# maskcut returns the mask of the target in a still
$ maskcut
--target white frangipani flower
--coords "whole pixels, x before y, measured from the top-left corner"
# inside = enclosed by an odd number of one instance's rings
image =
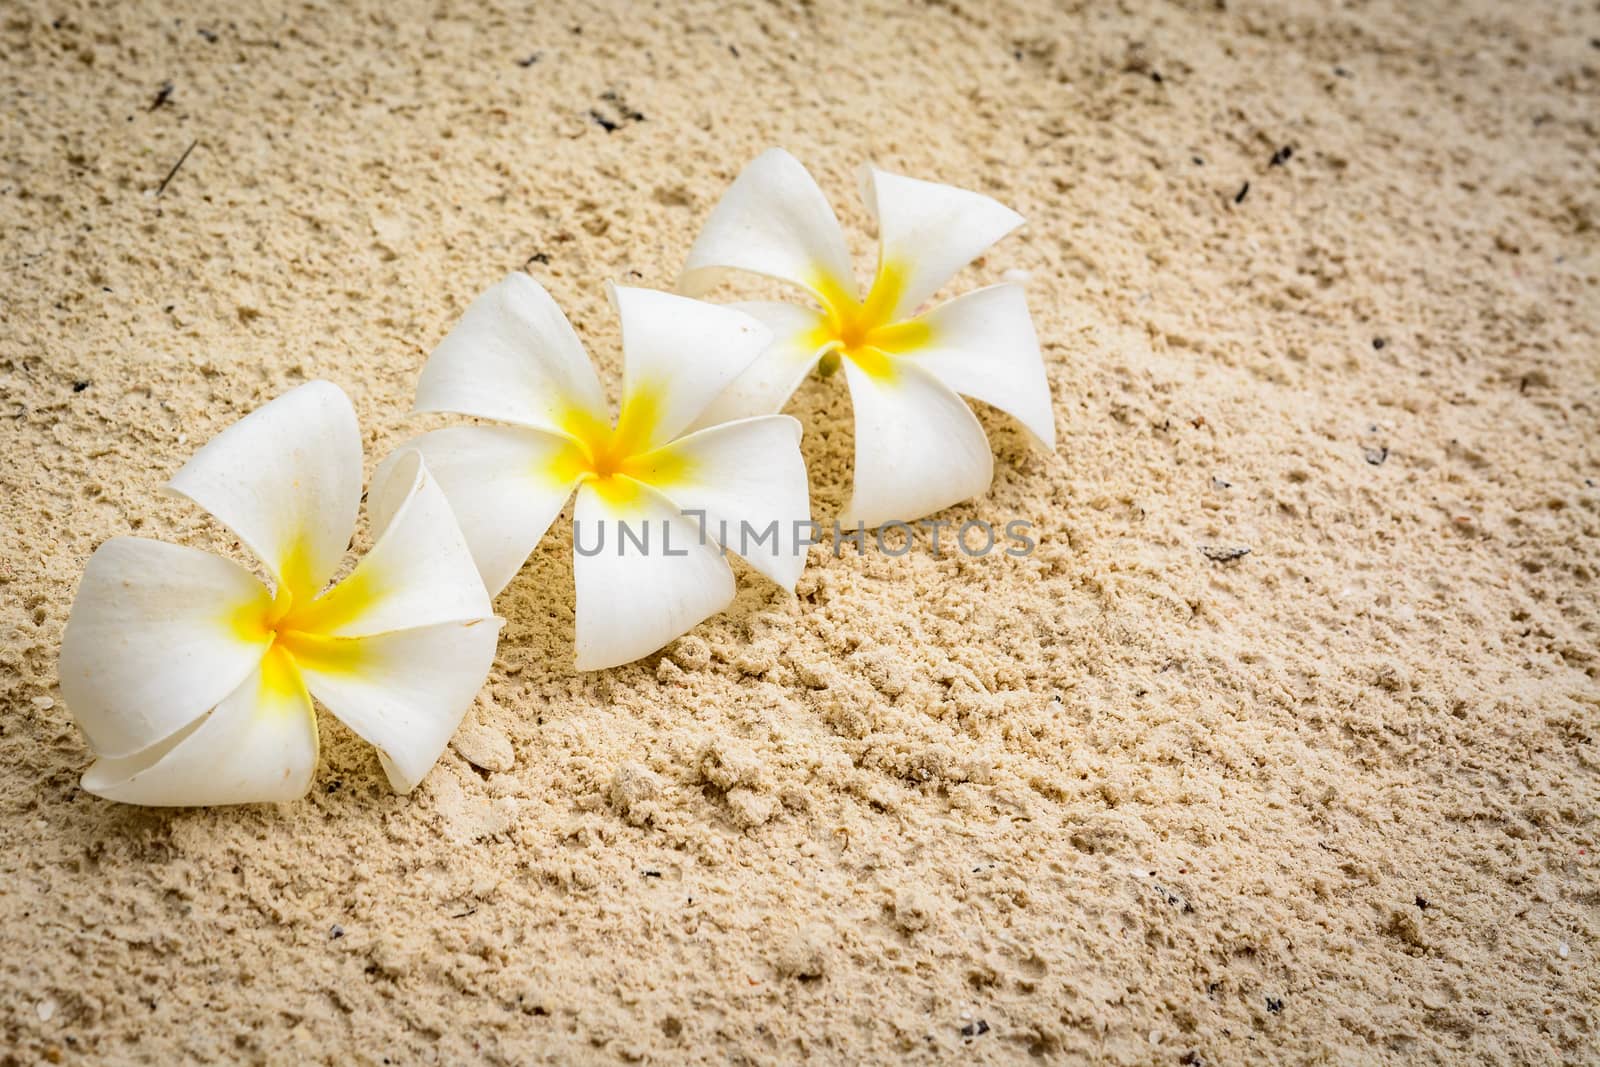
[[[747,166],[720,200],[691,251],[679,287],[693,296],[706,292],[729,270],[747,271],[799,285],[817,300],[817,309],[771,302],[736,304],[771,327],[776,340],[706,411],[701,424],[779,411],[813,367],[826,377],[844,367],[855,415],[855,485],[843,521],[874,527],[891,520],[911,521],[985,492],[992,479],[992,452],[980,424],[959,393],[988,403],[1014,416],[1041,446],[1054,450],[1054,423],[1046,374],[1021,285],[1000,284],[972,292],[921,313],[918,307],[956,273],[1024,220],[1018,214],[984,195],[864,167],[862,193],[880,228],[876,277],[863,301],[854,277],[843,233],[824,195],[806,169],[788,152],[774,147]]]
[[[452,504],[487,587],[495,595],[509,583],[575,491],[576,665],[584,671],[619,665],[649,654],[732,602],[736,587],[723,548],[742,555],[751,566],[791,592],[805,562],[809,499],[797,420],[777,414],[685,432],[710,403],[764,348],[771,336],[758,321],[739,311],[653,290],[607,286],[621,323],[624,372],[622,403],[615,423],[609,416],[601,384],[581,343],[550,295],[527,274],[509,275],[478,298],[430,356],[418,382],[415,410],[459,413],[513,425],[455,427],[422,435],[403,447],[420,451]],[[646,540],[625,541],[623,527]]]
[[[376,749],[393,788],[406,793],[432,768],[488,674],[500,626],[447,501],[415,453],[392,464],[389,481],[375,486],[372,513],[385,512],[372,549],[344,580],[324,591],[350,544],[361,499],[362,449],[355,412],[339,387],[318,380],[284,394],[220,433],[179,471],[166,490],[201,505],[234,533],[272,573],[273,591],[237,563],[196,550],[137,537],[117,537],[99,546],[86,567],[63,638],[59,669],[62,693],[98,759],[83,776],[84,789],[109,799],[147,805],[184,806],[293,800],[309,790],[320,745],[312,696]]]

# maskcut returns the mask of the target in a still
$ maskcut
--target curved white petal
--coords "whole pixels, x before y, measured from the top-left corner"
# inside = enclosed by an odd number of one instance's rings
[[[869,375],[848,358],[844,362],[854,412],[856,441],[853,491],[841,521],[850,527],[861,521],[870,529],[892,520],[911,522],[984,492],[992,479],[992,454],[984,430],[964,401],[936,378],[903,359],[894,360],[886,376]]]
[[[243,567],[200,551],[140,538],[120,537],[103,543],[87,563],[62,640],[59,670],[62,695],[97,755],[119,758],[146,749],[197,719],[233,691],[259,663],[271,640],[260,624],[271,601],[266,589]]]
[[[596,670],[626,663],[653,652],[732,603],[736,591],[731,569],[719,548],[711,541],[702,544],[698,527],[656,491],[628,479],[616,478],[606,490],[589,481],[578,489],[575,510],[576,666],[581,670]],[[634,540],[624,536],[623,522]]]
[[[606,419],[607,413],[603,391],[588,356],[570,324],[548,293],[527,274],[512,273],[475,300],[429,357],[416,386],[416,411],[446,411],[514,423],[554,432],[566,432],[576,419]]]
[[[691,427],[697,429],[748,417],[778,413],[819,360],[831,341],[819,334],[826,326],[826,317],[815,309],[773,302],[748,302],[731,305],[755,317],[772,332],[773,340],[759,356],[713,400]]]
[[[519,427],[465,426],[427,433],[404,444],[375,471],[367,503],[375,532],[387,529],[401,494],[388,492],[396,465],[405,451],[414,450],[424,457],[429,472],[447,498],[491,598],[497,595],[514,577],[563,508],[578,481],[569,461],[575,445],[565,437]]]
[[[781,148],[765,151],[741,172],[713,211],[692,248],[679,282],[680,292],[700,296],[714,286],[728,269],[744,270],[790,282],[817,292],[820,278],[829,278],[852,297],[857,296],[846,242],[838,221],[821,190],[801,163]]]
[[[1055,449],[1055,427],[1047,376],[1022,286],[1004,283],[975,291],[938,306],[920,320],[929,328],[928,340],[906,354],[915,365],[934,374],[956,392],[984,401],[1014,416],[1043,448]]]
[[[362,637],[296,643],[294,655],[309,689],[327,709],[378,750],[380,761],[395,791],[409,792],[434,765],[487,677],[494,656],[501,619],[485,618]]]
[[[681,438],[665,448],[676,461],[668,465],[674,476],[649,483],[705,529],[706,535],[791,592],[807,560],[804,540],[811,531],[807,472],[799,448],[801,429],[797,420],[785,415],[768,415],[715,426]]]
[[[772,335],[760,321],[740,310],[654,290],[607,285],[620,318],[625,369],[623,398],[617,433],[636,443],[636,452],[668,443],[694,421],[726,387],[764,351]]]
[[[362,449],[357,419],[349,400],[335,384],[315,380],[280,396],[221,432],[197,453],[167,485],[167,492],[194,500],[234,532],[270,570],[277,581],[300,596],[315,594],[336,570],[353,532],[362,490]]]
[[[489,598],[464,537],[444,493],[430,475],[419,452],[403,451],[387,475],[384,495],[392,495],[399,486],[407,486],[404,497],[375,544],[353,571],[325,594],[307,605],[295,605],[281,626],[285,629],[328,637],[358,637],[436,624],[485,618],[492,614]]]
[[[1022,216],[989,197],[963,189],[889,173],[868,165],[861,173],[862,196],[879,225],[879,272],[894,271],[898,292],[889,322],[906,318],[961,269],[1024,221]]]
[[[309,787],[318,759],[319,746],[313,709],[293,665],[276,649],[200,721],[151,747],[125,758],[96,760],[81,780],[85,791],[119,802],[157,806],[193,806],[288,801],[302,797]]]

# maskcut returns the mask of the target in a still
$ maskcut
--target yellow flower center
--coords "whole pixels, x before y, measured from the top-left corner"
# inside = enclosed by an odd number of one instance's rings
[[[554,464],[557,479],[564,484],[587,481],[614,503],[631,498],[637,491],[637,483],[652,485],[673,481],[687,473],[688,462],[669,447],[652,446],[651,441],[660,422],[663,390],[649,383],[640,383],[631,393],[614,426],[587,412],[575,410],[568,413],[562,425],[573,441]]]
[[[813,350],[832,345],[819,364],[820,376],[829,377],[839,369],[842,358],[848,358],[868,375],[885,380],[894,378],[895,368],[890,356],[903,354],[928,343],[930,331],[926,324],[914,319],[894,321],[892,317],[905,288],[906,276],[904,269],[893,262],[882,263],[866,299],[857,301],[843,281],[821,273],[812,285],[824,305],[824,320],[812,334]]]
[[[284,560],[279,588],[269,601],[256,600],[239,608],[230,620],[237,635],[246,642],[268,642],[262,663],[264,689],[279,697],[305,694],[299,668],[300,664],[323,672],[360,670],[361,642],[357,639],[328,636],[329,632],[366,612],[378,594],[374,569],[359,570],[319,597],[310,580],[306,551],[299,545]]]

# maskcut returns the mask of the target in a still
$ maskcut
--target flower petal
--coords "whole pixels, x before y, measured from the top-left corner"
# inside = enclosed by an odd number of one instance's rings
[[[757,320],[743,311],[660,291],[607,285],[620,317],[625,368],[623,401],[616,432],[636,454],[670,441],[694,421],[727,386],[756,360],[771,340],[771,333]]]
[[[704,529],[705,535],[746,560],[752,566],[791,592],[806,562],[806,545],[799,542],[811,530],[807,472],[798,446],[802,430],[797,420],[785,415],[768,415],[715,426],[681,438],[662,451],[671,453],[672,462],[664,465],[673,475],[649,483]]]
[[[482,619],[492,615],[491,604],[467,544],[444,493],[430,475],[419,452],[409,450],[401,453],[374,497],[402,497],[375,544],[348,577],[306,607],[295,607],[283,624],[295,631],[329,637],[361,637],[441,623]]]
[[[330,382],[313,381],[282,395],[221,432],[204,447],[169,481],[167,492],[193,500],[234,532],[270,570],[280,586],[287,585],[297,597],[315,595],[334,573],[346,549],[355,524],[362,490],[362,449],[356,415],[345,393]]]
[[[992,454],[983,428],[964,401],[935,377],[904,359],[896,360],[882,373],[869,374],[848,358],[844,362],[854,410],[856,443],[853,493],[841,521],[849,526],[861,521],[870,529],[892,520],[910,522],[985,492],[992,478]]]
[[[368,503],[374,530],[387,529],[400,494],[381,492],[379,487],[390,485],[394,467],[407,449],[422,453],[430,473],[448,500],[491,598],[497,595],[516,574],[565,505],[577,483],[578,472],[570,466],[575,444],[565,437],[519,427],[469,426],[434,431],[404,443],[374,474]]]
[[[730,604],[736,592],[732,572],[720,549],[710,542],[702,544],[698,527],[660,494],[640,483],[618,476],[602,487],[591,481],[579,487],[575,509],[576,664],[579,670],[596,670],[626,663],[651,653]],[[624,537],[622,523],[634,539]]]
[[[329,711],[376,748],[389,781],[397,792],[409,792],[433,767],[484,682],[493,661],[501,619],[485,618],[355,638],[296,641],[293,653],[308,687]]]
[[[197,719],[233,691],[260,661],[271,640],[262,627],[248,625],[263,618],[271,602],[266,589],[248,571],[234,563],[197,550],[140,538],[119,537],[102,544],[87,563],[63,636],[59,668],[62,695],[97,755],[120,758],[145,749]]]
[[[781,148],[771,148],[742,170],[713,211],[692,248],[679,282],[679,291],[698,296],[713,287],[728,269],[743,270],[791,282],[819,294],[825,278],[854,298],[857,294],[846,242],[838,221],[821,190],[800,162]]]
[[[718,395],[691,427],[697,429],[748,417],[778,413],[833,342],[818,333],[826,326],[826,317],[815,309],[773,302],[751,302],[729,305],[754,316],[773,333],[774,340],[731,384]]]
[[[454,412],[564,433],[577,421],[608,418],[604,395],[590,359],[565,316],[547,292],[527,274],[513,273],[478,297],[426,361],[417,386],[414,410]]]
[[[1022,286],[1005,284],[974,291],[938,306],[920,319],[929,329],[928,340],[908,354],[917,366],[930,372],[958,393],[987,402],[1015,417],[1044,448],[1054,450],[1055,428],[1048,381]]]
[[[861,174],[862,196],[879,225],[879,273],[894,272],[899,290],[888,322],[908,318],[929,297],[972,260],[1025,221],[1022,216],[989,197],[963,189],[889,173],[867,165]]]
[[[313,708],[291,661],[275,649],[225,698],[196,723],[130,757],[98,759],[83,776],[82,788],[96,795],[120,802],[158,806],[190,806],[291,801],[307,792],[318,760],[319,746]]]

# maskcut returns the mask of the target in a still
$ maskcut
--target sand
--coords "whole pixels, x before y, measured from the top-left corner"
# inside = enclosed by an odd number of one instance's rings
[[[1289,1063],[1593,1063],[1600,1059],[1600,561],[1599,25],[1589,4],[1093,3],[766,3],[503,9],[403,2],[202,5],[21,2],[0,15],[0,211],[5,281],[0,300],[0,769],[0,1063],[922,1062]],[[988,191],[1030,221],[949,287],[953,293],[1024,270],[1053,385],[1060,451],[1046,457],[993,410],[994,489],[946,518],[1033,521],[1040,545],[1029,558],[837,557],[818,546],[793,599],[745,569],[736,606],[656,656],[595,675],[572,671],[571,525],[559,523],[496,606],[508,621],[497,666],[458,740],[412,797],[391,795],[372,750],[324,714],[324,765],[302,803],[168,813],[116,806],[78,789],[89,755],[57,691],[56,654],[76,581],[97,543],[130,532],[235,553],[206,518],[156,490],[212,433],[296,383],[324,376],[348,390],[364,422],[368,467],[431,420],[406,414],[421,361],[476,293],[525,264],[569,311],[615,391],[620,358],[603,280],[670,287],[701,222],[741,165],[772,144],[798,154],[836,202],[865,270],[873,233],[854,195],[860,162]],[[852,447],[847,393],[836,379],[797,394],[818,516],[831,518],[847,494]]]

